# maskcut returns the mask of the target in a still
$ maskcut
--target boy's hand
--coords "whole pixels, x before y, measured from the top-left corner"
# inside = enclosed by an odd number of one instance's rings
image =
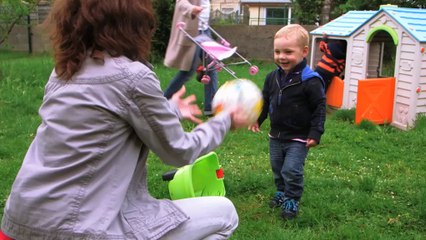
[[[307,140],[306,147],[311,148],[309,147],[314,147],[318,145],[317,141],[313,139],[309,138]]]
[[[324,42],[325,40],[326,44],[328,42],[328,38],[327,34],[323,33],[323,34],[322,38]]]
[[[260,128],[258,123],[255,123],[251,125],[248,127],[248,131],[249,130],[253,132],[260,132]]]
[[[328,48],[327,44],[328,40],[328,38],[326,34],[323,34],[323,37],[321,42],[320,40],[319,47],[320,51],[326,53]]]

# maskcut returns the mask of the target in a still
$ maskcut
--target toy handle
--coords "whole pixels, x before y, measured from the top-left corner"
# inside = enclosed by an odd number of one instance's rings
[[[173,180],[175,173],[176,175],[177,169],[175,169],[170,171],[169,171],[163,174],[162,177],[163,181],[169,181]]]
[[[221,39],[221,44],[227,47],[230,47],[230,43],[224,39]]]
[[[184,29],[186,27],[186,23],[184,22],[179,22],[176,24],[176,28],[180,29]]]

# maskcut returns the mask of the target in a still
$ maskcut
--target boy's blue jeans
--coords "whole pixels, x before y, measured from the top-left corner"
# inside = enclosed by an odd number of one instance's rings
[[[286,198],[290,198],[299,201],[302,195],[304,188],[304,165],[308,150],[305,143],[294,141],[284,142],[270,137],[270,161],[274,177],[274,179],[277,191],[284,192]]]
[[[171,81],[168,87],[164,92],[164,96],[169,100],[175,92],[176,93],[191,77],[194,73],[200,61],[199,61],[203,56],[203,52],[201,48],[197,45],[195,54],[193,60],[192,65],[189,71],[184,71],[180,70]],[[210,78],[210,82],[204,85],[204,111],[212,111],[212,100],[217,89],[218,80],[217,79],[217,70],[211,70],[206,73]],[[210,28],[204,31],[200,31],[200,35],[202,33],[207,35],[211,37]],[[208,59],[207,64],[210,62]]]

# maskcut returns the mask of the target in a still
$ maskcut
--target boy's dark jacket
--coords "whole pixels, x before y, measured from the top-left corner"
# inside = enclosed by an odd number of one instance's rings
[[[285,72],[279,67],[267,75],[262,92],[263,93],[264,103],[262,111],[258,119],[259,127],[269,115],[271,123],[270,136],[278,138],[284,141],[289,141],[295,138],[305,139],[310,138],[314,139],[319,143],[324,130],[324,126],[326,115],[326,100],[324,90],[324,83],[320,75],[312,70],[306,63],[306,58],[292,70],[286,77]]]

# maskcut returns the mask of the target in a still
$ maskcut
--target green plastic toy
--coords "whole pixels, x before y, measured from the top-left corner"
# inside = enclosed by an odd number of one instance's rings
[[[163,175],[163,179],[169,180],[169,193],[172,200],[195,197],[206,196],[225,196],[224,175],[223,170],[219,162],[217,154],[215,152],[211,152],[199,158],[192,164],[184,166],[171,173],[170,172]],[[165,175],[169,174],[169,179],[165,179]],[[172,179],[170,181],[170,175],[174,174]]]

